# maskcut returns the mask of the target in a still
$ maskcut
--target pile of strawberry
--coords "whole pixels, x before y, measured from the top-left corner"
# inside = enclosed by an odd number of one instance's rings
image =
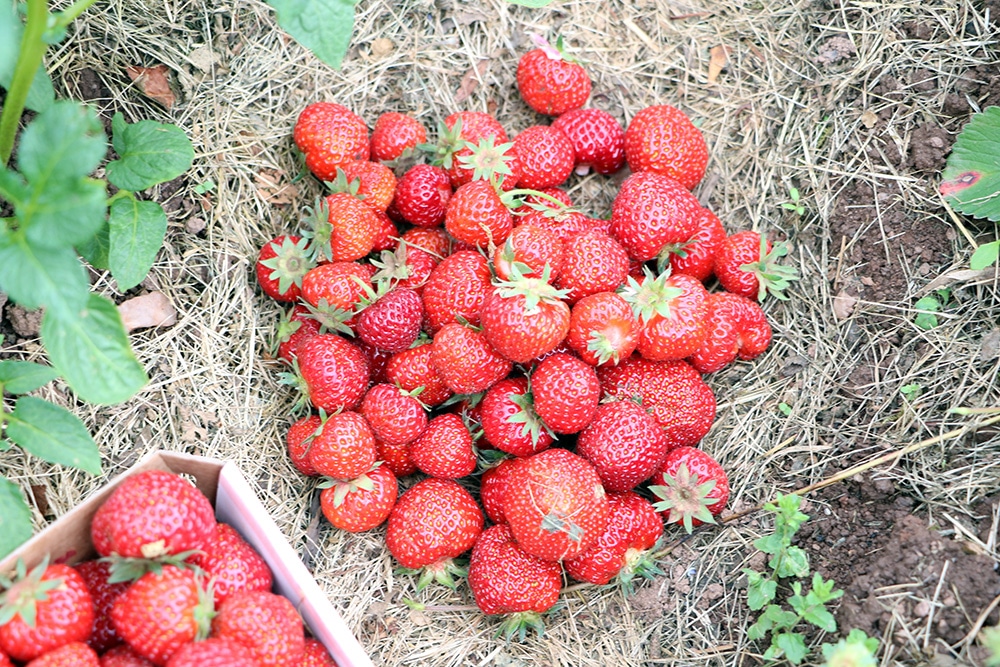
[[[599,585],[649,570],[649,551],[663,534],[663,520],[690,528],[722,511],[729,491],[725,471],[698,445],[715,418],[716,400],[701,376],[765,351],[772,332],[758,301],[767,293],[780,294],[795,272],[774,262],[787,251],[750,230],[727,235],[721,221],[689,191],[703,178],[709,154],[703,135],[682,112],[667,104],[644,108],[623,128],[607,111],[584,107],[592,83],[583,67],[546,43],[520,59],[516,85],[532,109],[555,119],[526,129],[511,140],[501,122],[487,113],[461,110],[445,118],[432,144],[420,121],[393,111],[379,116],[370,135],[365,121],[341,104],[318,102],[304,108],[293,133],[310,171],[333,191],[315,205],[308,228],[269,240],[261,249],[255,271],[265,294],[293,305],[281,326],[275,355],[289,366],[284,380],[302,390],[300,405],[312,408],[287,431],[290,460],[303,474],[324,476],[321,509],[332,525],[353,532],[386,524],[387,549],[404,569],[420,572],[419,587],[434,579],[455,586],[456,559],[472,550],[467,575],[475,601],[486,614],[510,614],[506,630],[522,630],[556,602],[565,576]],[[612,174],[627,165],[632,174],[619,187],[609,219],[590,217],[560,187],[575,173]],[[424,476],[399,496],[398,477]]]
[[[149,470],[127,478],[98,510],[90,526],[91,538],[99,557],[73,566],[43,562],[28,572],[21,561],[15,580],[0,580],[0,667],[154,667],[332,667],[337,665],[321,643],[306,635],[302,619],[290,600],[271,592],[273,574],[261,556],[231,526],[216,521],[212,504],[198,489],[177,474]]]

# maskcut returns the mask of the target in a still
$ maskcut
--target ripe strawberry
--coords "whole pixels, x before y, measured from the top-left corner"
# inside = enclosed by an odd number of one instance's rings
[[[412,442],[423,434],[428,425],[428,418],[425,410],[418,399],[394,385],[383,383],[373,386],[368,390],[361,404],[360,411],[378,439],[391,444],[400,444]]]
[[[100,657],[100,667],[154,667],[154,664],[134,651],[128,644],[121,644],[103,653]]]
[[[509,525],[495,525],[482,532],[473,549],[469,565],[468,582],[477,606],[487,615],[508,614],[499,632],[509,638],[516,634],[524,636],[530,626],[541,634],[543,632],[541,614],[551,609],[558,599],[562,584],[562,569],[559,563],[548,561],[526,553],[515,539]]]
[[[346,162],[338,168],[337,177],[335,181],[327,183],[332,192],[343,192],[353,196],[380,214],[385,213],[394,198],[397,185],[397,180],[392,170],[388,167],[379,162],[358,160]]]
[[[545,271],[538,277],[523,276],[518,267],[513,265],[511,280],[497,282],[494,291],[485,300],[480,315],[484,335],[497,352],[516,363],[525,363],[554,349],[565,337],[569,327],[570,309],[562,299],[565,294],[548,283],[549,273]]]
[[[573,145],[567,136],[553,126],[536,125],[527,128],[516,136],[513,148],[520,164],[521,174],[517,183],[519,187],[537,190],[557,186],[565,182],[573,172],[575,164],[575,153]]]
[[[503,503],[503,513],[519,545],[528,553],[545,560],[556,561],[574,557],[591,546],[606,528],[608,517],[608,502],[599,478],[592,465],[581,457],[564,449],[551,448],[527,458],[520,459],[509,475]]]
[[[0,650],[14,660],[29,661],[70,642],[85,642],[90,636],[95,618],[94,606],[86,582],[76,570],[64,564],[48,564],[47,559],[28,572],[23,561],[18,560],[15,581],[0,578],[0,585],[5,590],[0,595]]]
[[[542,38],[534,37],[537,48],[522,55],[518,63],[516,77],[518,90],[522,98],[535,111],[542,114],[557,116],[565,112],[582,107],[590,95],[591,81],[586,71],[576,60],[564,52],[561,36],[553,47]]]
[[[501,280],[510,280],[512,276],[512,266],[515,262],[525,265],[521,269],[522,274],[528,276],[540,276],[545,268],[549,267],[549,281],[555,281],[558,277],[562,264],[563,242],[555,231],[532,224],[522,224],[514,228],[503,245],[497,248],[493,254],[493,266],[497,277]]]
[[[307,415],[291,425],[286,435],[286,444],[290,459],[295,468],[305,476],[317,476],[318,474],[309,461],[308,455],[315,435],[319,430],[323,420],[317,415]]]
[[[320,497],[321,510],[329,522],[337,528],[351,532],[362,532],[379,526],[387,519],[397,499],[398,493],[398,484],[396,476],[387,464],[377,464],[368,472],[352,480],[346,481],[336,481],[330,486],[323,488]]]
[[[696,445],[710,429],[716,413],[716,402],[712,391],[693,367],[685,361],[656,362],[634,355],[617,366],[602,366],[597,369],[603,391],[613,397],[623,399],[638,397],[644,407],[648,409],[664,430],[671,447],[690,446]]]
[[[460,394],[471,394],[484,391],[509,374],[512,368],[512,362],[495,350],[483,333],[459,324],[451,323],[444,325],[434,336],[432,347],[432,365],[451,391]]]
[[[591,230],[593,226],[586,215],[574,209],[565,208],[559,209],[544,207],[540,209],[535,209],[525,213],[520,217],[519,224],[537,226],[555,233],[565,245],[572,238],[578,234]]]
[[[201,568],[212,584],[215,606],[217,607],[234,594],[248,590],[267,591],[271,589],[273,582],[273,575],[270,568],[260,555],[236,530],[226,523],[218,522],[214,538],[208,541],[199,552],[193,555],[189,562],[193,565]]]
[[[298,376],[284,376],[283,381],[298,386],[305,399],[318,409],[333,412],[344,409],[353,409],[359,404],[368,386],[370,371],[367,359],[360,349],[342,337],[332,334],[319,334],[301,342],[297,349]]]
[[[397,287],[386,291],[372,292],[369,296],[370,302],[362,302],[355,329],[359,338],[373,347],[392,353],[400,352],[410,347],[420,334],[424,317],[424,306],[420,295],[412,289]]]
[[[29,662],[25,667],[100,667],[100,663],[96,652],[86,644],[81,642],[71,642],[44,654]]]
[[[311,317],[307,308],[301,305],[295,305],[289,312],[284,315],[279,323],[275,341],[275,353],[278,358],[290,364],[297,358],[297,347],[300,342],[314,335],[320,333],[321,325],[319,321]]]
[[[311,637],[306,637],[305,642],[304,657],[297,667],[337,667],[337,664],[330,655],[323,644]]]
[[[617,364],[631,355],[637,344],[638,326],[630,305],[616,292],[606,291],[585,296],[574,304],[571,310],[570,328],[566,340],[571,349],[577,353],[583,360],[592,365]]]
[[[0,667],[15,667],[7,655],[0,650]]]
[[[671,177],[690,190],[702,180],[709,157],[708,148],[701,132],[683,112],[669,105],[656,105],[640,110],[629,123],[625,132],[625,156],[632,172],[652,172]]]
[[[513,227],[513,221],[510,211],[495,188],[488,180],[474,180],[460,186],[454,193],[448,203],[445,220],[445,228],[449,234],[457,240],[482,249],[503,244]]]
[[[382,228],[382,222],[373,209],[352,195],[344,192],[335,192],[318,201],[307,221],[311,228],[308,233],[315,260],[332,262],[358,260],[372,251]]]
[[[259,667],[281,667],[287,665],[298,665],[304,652],[304,629],[301,617],[290,601],[282,596],[264,591],[247,591],[232,596],[221,605],[211,624],[211,636],[233,640],[249,650]]]
[[[631,277],[621,293],[623,297],[631,306],[639,324],[637,350],[645,358],[655,361],[666,361],[682,359],[691,355],[701,347],[708,334],[706,324],[707,308],[705,304],[708,294],[702,283],[697,279],[684,275],[674,276],[664,273],[656,277],[648,272],[641,282]]]
[[[356,262],[333,262],[319,265],[308,272],[303,279],[302,298],[315,309],[319,308],[332,315],[336,315],[335,311],[341,311],[339,319],[347,322],[350,313],[364,297],[367,289],[371,289],[371,281],[372,273],[370,268]],[[327,329],[336,329],[336,326],[327,325]]]
[[[423,125],[417,120],[411,116],[396,112],[384,112],[376,120],[370,139],[370,155],[372,160],[391,162],[399,158],[408,152],[413,152],[419,145],[427,142],[427,132]]]
[[[667,523],[681,523],[690,534],[694,526],[704,523],[715,523],[714,517],[724,509],[729,495],[729,484],[727,475],[717,461],[704,451],[691,447],[678,447],[669,453],[654,478],[655,483],[648,488],[659,501],[653,507],[663,515]]]
[[[374,211],[380,223],[379,230],[376,236],[373,244],[372,251],[376,253],[380,253],[386,250],[395,250],[398,246],[398,242],[399,232],[393,219],[389,214],[388,211],[384,212],[377,210]]]
[[[580,434],[577,441],[576,453],[590,462],[595,468],[606,491],[611,492],[629,491],[653,475],[663,461],[671,446],[658,423],[648,411],[631,400],[615,400],[599,406],[593,419]]]
[[[191,642],[180,647],[167,662],[165,667],[258,667],[259,664],[249,650],[236,641],[228,638],[209,638],[204,640]]]
[[[787,296],[783,292],[793,281],[799,279],[796,268],[777,264],[778,259],[787,254],[788,248],[784,243],[772,244],[755,231],[740,231],[726,238],[720,245],[716,252],[715,263],[715,274],[723,288],[730,292],[761,302],[768,293],[779,299],[786,300]]]
[[[142,558],[151,559],[201,549],[214,533],[216,525],[214,509],[206,496],[188,481],[176,474],[159,470],[150,470],[130,476],[120,484],[94,515],[91,525],[91,536],[95,548],[101,556],[117,555],[126,558]]]
[[[746,360],[753,359],[764,351],[770,343],[772,332],[764,312],[756,301],[728,292],[710,293],[706,301],[707,311],[706,325],[709,333],[704,343],[689,359],[693,367],[702,374],[716,372],[737,358]]]
[[[377,459],[385,466],[389,468],[397,478],[402,478],[413,474],[418,471],[409,454],[409,443],[399,444],[393,444],[385,443],[376,439]]]
[[[449,173],[453,188],[457,188],[461,183],[460,170],[462,169],[461,158],[472,153],[471,146],[479,144],[481,140],[493,137],[494,145],[505,144],[508,140],[507,133],[499,122],[490,114],[472,111],[460,111],[446,117],[439,131],[438,145],[427,147],[433,154],[433,164],[441,166]]]
[[[161,570],[147,573],[134,582],[115,602],[111,615],[116,632],[140,655],[158,665],[163,665],[180,647],[205,634],[212,611],[212,601],[203,588],[194,570],[164,564]]]
[[[689,191],[671,178],[650,172],[633,173],[622,183],[612,205],[610,232],[626,250],[631,258],[644,262],[655,258],[667,244],[681,244],[691,239],[697,231],[697,222],[701,205]]]
[[[490,181],[499,189],[503,191],[513,190],[522,176],[522,164],[513,142],[497,143],[494,137],[490,136],[479,140],[475,143],[467,142],[466,146],[469,152],[458,157],[457,164],[450,172],[452,186],[456,189],[469,182],[476,180]]]
[[[123,641],[115,632],[110,616],[110,611],[117,597],[127,589],[131,582],[108,583],[111,572],[110,562],[99,560],[87,560],[75,565],[74,568],[85,582],[93,603],[94,611],[94,626],[86,643],[97,652],[102,653]]]
[[[548,448],[554,440],[554,436],[544,425],[534,409],[532,397],[529,391],[528,379],[524,377],[508,377],[494,384],[486,393],[481,403],[480,419],[483,432],[483,439],[495,448],[518,457],[526,457]]]
[[[303,109],[296,122],[293,134],[296,145],[305,155],[306,164],[310,171],[322,181],[332,181],[336,176],[336,168],[348,160],[368,160],[370,153],[370,147],[367,127],[361,118],[342,105],[324,102],[311,103]]]
[[[309,454],[309,461],[318,473],[339,480],[351,480],[369,471],[376,460],[376,451],[375,436],[369,424],[361,414],[347,409],[326,417],[319,431],[314,437]]]
[[[432,349],[430,343],[423,343],[392,355],[389,360],[386,369],[386,381],[395,385],[404,391],[413,393],[419,391],[416,395],[421,403],[429,407],[433,407],[442,404],[453,394],[432,365]]]
[[[557,281],[558,286],[566,291],[568,300],[574,302],[591,294],[614,291],[625,282],[628,275],[629,261],[627,253],[620,243],[604,231],[592,229],[571,236],[564,244],[563,253],[563,270]]]
[[[726,237],[726,233],[721,222],[716,215],[706,208],[702,208],[695,220],[695,231],[691,238],[685,242],[666,246],[661,250],[659,258],[660,264],[664,264],[664,254],[669,255],[670,273],[688,275],[705,282],[713,275],[716,252]]]
[[[462,250],[454,253],[443,259],[431,273],[424,286],[422,294],[429,332],[433,335],[446,324],[464,320],[473,325],[479,324],[480,318],[479,314],[488,294],[492,291],[491,276],[488,260],[477,252],[469,250]]]
[[[422,435],[410,444],[410,458],[419,470],[434,477],[450,479],[457,479],[472,474],[476,468],[476,457],[472,435],[460,416],[453,413],[443,413],[431,419]]]
[[[401,495],[388,519],[386,541],[389,551],[402,567],[412,570],[423,570],[417,585],[418,591],[434,580],[454,588],[453,575],[460,571],[452,560],[471,548],[482,530],[484,521],[482,511],[472,496],[455,481],[431,477],[423,480],[408,489]]]
[[[419,227],[436,227],[443,224],[448,203],[452,195],[452,184],[447,172],[441,167],[425,164],[417,164],[409,169],[400,179],[396,189],[395,202],[397,209],[406,221]]]
[[[255,272],[258,282],[265,294],[278,301],[287,302],[295,302],[299,299],[303,277],[313,265],[310,259],[308,240],[294,235],[281,235],[270,240],[262,246],[255,264]]]
[[[506,520],[503,513],[503,499],[506,492],[508,476],[517,459],[511,458],[503,458],[500,462],[486,470],[481,476],[480,495],[480,500],[487,516],[494,524],[505,524]]]
[[[594,417],[600,399],[601,387],[593,366],[570,354],[558,353],[549,356],[539,363],[532,374],[531,381],[535,410],[544,423],[555,433],[566,434],[577,433],[587,426]]]
[[[576,171],[580,175],[588,173],[591,168],[597,173],[607,175],[618,171],[625,164],[624,131],[618,121],[608,113],[597,108],[569,110],[553,120],[552,127],[562,131],[574,146]]]
[[[651,577],[657,570],[647,553],[663,534],[663,521],[649,501],[632,492],[616,493],[608,492],[609,520],[607,528],[591,548],[564,563],[567,573],[577,580],[600,585],[606,584],[617,576],[621,582],[627,586],[636,573]]]

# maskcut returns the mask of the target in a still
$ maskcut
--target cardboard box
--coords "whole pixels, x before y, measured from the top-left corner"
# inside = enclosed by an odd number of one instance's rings
[[[73,509],[0,562],[0,573],[12,572],[18,558],[23,558],[30,569],[48,554],[52,561],[74,563],[96,556],[90,538],[90,523],[98,508],[126,476],[145,470],[157,469],[192,475],[198,488],[214,503],[217,520],[230,524],[258,551],[273,571],[275,591],[291,600],[301,614],[311,633],[324,644],[341,667],[373,667],[371,660],[269,515],[237,466],[231,462],[171,452],[153,452],[102,488],[87,500]]]

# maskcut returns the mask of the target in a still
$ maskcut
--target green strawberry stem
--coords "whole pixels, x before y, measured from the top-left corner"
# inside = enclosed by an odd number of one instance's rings
[[[510,400],[521,409],[506,418],[509,423],[523,423],[521,435],[530,435],[533,447],[537,447],[543,429],[555,440],[557,436],[540,418],[534,408],[534,400],[530,388],[530,380],[528,390],[522,394],[511,392],[509,396]]]
[[[645,276],[641,283],[633,277],[629,276],[626,284],[619,289],[619,293],[630,305],[636,317],[642,322],[646,322],[657,315],[667,318],[671,317],[671,308],[673,301],[683,294],[683,289],[666,284],[671,273],[665,272],[655,276],[647,266],[643,268]]]
[[[512,210],[521,206],[526,198],[531,196],[551,202],[555,208],[545,206],[541,204],[532,204],[532,208],[541,207],[545,209],[552,209],[554,213],[562,212],[568,209],[565,203],[554,197],[546,193],[537,190],[525,188],[516,188],[511,190],[497,193],[507,208]]]
[[[19,122],[35,75],[42,62],[47,46],[43,39],[49,17],[47,0],[27,0],[27,20],[11,85],[8,89],[0,119],[0,166],[7,167],[12,153]]]
[[[418,569],[400,568],[399,573],[419,576],[415,590],[420,591],[433,582],[441,584],[453,590],[457,589],[457,583],[456,579],[463,578],[467,575],[467,566],[451,558],[445,558],[441,560]]]
[[[48,592],[63,586],[63,579],[57,578],[43,581],[42,579],[49,563],[47,554],[41,562],[28,573],[24,560],[18,558],[14,581],[0,577],[0,584],[5,590],[0,595],[0,627],[19,616],[30,627],[35,627],[36,619],[36,603],[48,600]]]
[[[503,637],[508,643],[516,635],[521,643],[526,640],[528,630],[530,629],[535,631],[539,637],[544,637],[544,624],[542,620],[542,616],[539,612],[531,611],[514,612],[506,616],[498,629],[496,636]]]
[[[538,312],[540,303],[554,303],[568,298],[569,290],[559,289],[550,284],[551,268],[547,263],[543,269],[541,276],[537,277],[523,274],[529,268],[522,263],[513,262],[510,269],[510,278],[505,281],[496,281],[495,286],[498,295],[503,298],[512,298],[521,295],[524,299],[524,315],[530,315]]]
[[[767,252],[767,240],[761,235],[759,260],[739,266],[741,270],[754,274],[758,281],[758,301],[763,301],[768,293],[781,300],[789,300],[783,291],[790,286],[791,282],[799,279],[798,271],[793,267],[778,264],[777,260],[789,252],[788,246],[780,242],[773,245],[771,251]]]
[[[459,161],[464,167],[473,169],[473,180],[489,180],[496,188],[504,176],[509,176],[513,174],[509,164],[512,156],[508,154],[513,148],[513,142],[509,142],[498,145],[495,144],[496,137],[492,135],[484,138],[477,144],[467,141],[461,143],[471,151],[471,155],[463,155],[459,157]]]
[[[617,575],[618,582],[625,595],[631,595],[634,591],[633,580],[638,576],[647,579],[653,579],[664,574],[663,570],[657,566],[654,556],[654,551],[660,544],[656,544],[652,549],[642,550],[630,548],[626,551],[624,565]]]
[[[668,511],[667,523],[682,523],[687,533],[691,534],[693,530],[693,520],[696,519],[703,523],[715,523],[715,519],[708,507],[716,503],[717,499],[707,497],[716,485],[716,481],[711,479],[699,484],[697,474],[689,472],[687,464],[683,463],[679,466],[676,476],[662,475],[665,484],[650,486],[649,491],[662,500],[654,504],[654,509],[659,512]]]
[[[191,550],[173,554],[158,554],[143,558],[135,557],[124,557],[113,555],[100,559],[110,564],[108,582],[110,583],[133,582],[150,572],[158,574],[162,573],[163,566],[170,565],[181,568],[191,569],[201,573],[201,569],[187,562],[189,558],[199,552],[196,550]],[[162,540],[158,545],[162,550]]]
[[[269,279],[278,281],[278,289],[283,295],[294,285],[301,288],[303,276],[313,267],[310,257],[309,240],[301,237],[298,241],[294,241],[286,235],[279,247],[275,248],[275,256],[262,261],[262,265],[270,270]]]

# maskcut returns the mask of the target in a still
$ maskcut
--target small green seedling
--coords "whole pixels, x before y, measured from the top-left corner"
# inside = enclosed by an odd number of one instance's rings
[[[935,295],[929,295],[921,298],[914,305],[914,309],[917,313],[914,318],[914,323],[919,329],[928,330],[938,327],[939,323],[936,313],[940,311],[943,305],[947,302],[950,297],[950,291],[946,289],[936,290]]]
[[[784,402],[780,402],[777,407],[782,414],[787,417],[792,414],[792,408],[788,404]]]
[[[899,391],[908,401],[912,401],[919,397],[923,390],[923,386],[918,383],[911,383],[901,387]]]
[[[989,651],[990,655],[983,663],[988,667],[1000,667],[1000,625],[994,627],[983,629],[980,634],[980,641],[985,648]]]
[[[805,212],[805,209],[801,201],[799,192],[797,188],[791,187],[789,190],[789,195],[790,201],[783,202],[780,206],[784,209],[794,213],[798,216],[802,216]]]
[[[846,638],[839,641],[835,644],[823,644],[822,649],[825,667],[877,667],[878,662],[875,656],[878,649],[878,642],[877,638],[868,637],[866,633],[856,628],[851,630]]]

